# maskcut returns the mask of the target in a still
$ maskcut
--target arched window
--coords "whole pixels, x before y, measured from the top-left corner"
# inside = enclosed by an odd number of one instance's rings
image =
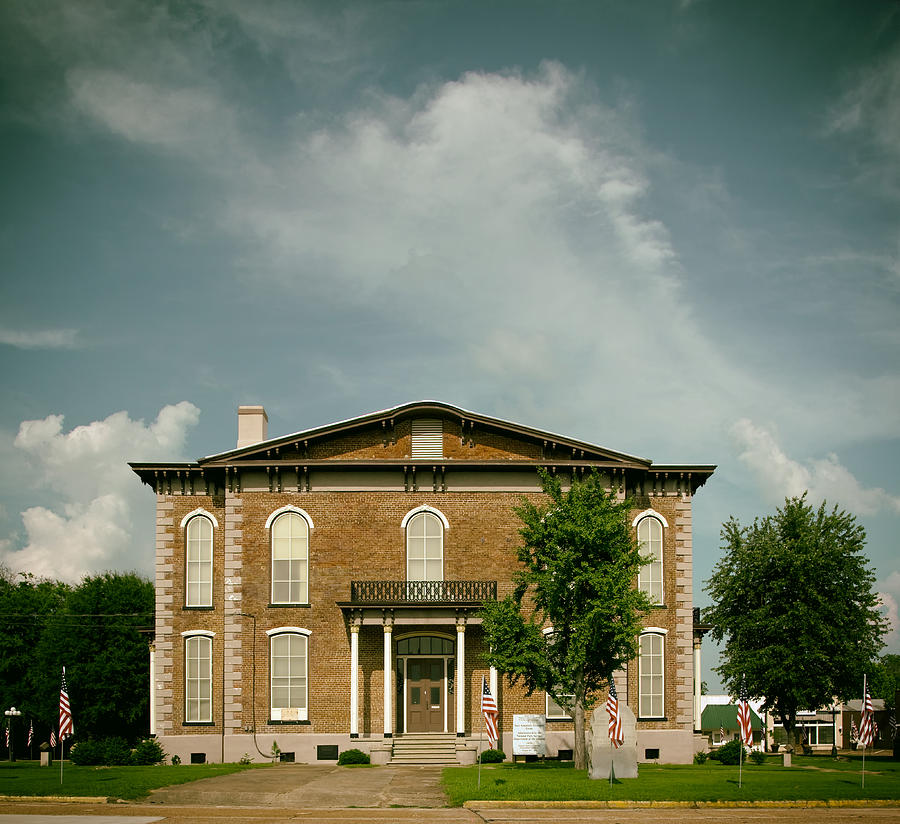
[[[665,639],[664,630],[658,630],[644,633],[640,636],[639,645],[639,717],[644,718],[664,718],[664,649]]]
[[[272,604],[306,604],[309,600],[308,586],[309,530],[310,524],[302,511],[291,509],[286,509],[266,524],[271,526],[272,566]]]
[[[663,523],[654,514],[637,519],[637,537],[643,555],[649,555],[651,560],[640,569],[638,576],[638,587],[649,596],[654,604],[663,604]]]
[[[297,627],[281,627],[267,632],[270,638],[270,703],[271,721],[308,721],[308,637],[311,631]]]
[[[422,509],[405,520],[407,549],[407,581],[443,581],[443,545],[444,523],[435,511]]]
[[[213,529],[213,525],[210,519],[204,515],[196,515],[188,520],[185,531],[186,561],[185,607],[212,607]]]
[[[184,640],[184,670],[185,688],[184,717],[185,723],[212,723],[212,632],[199,630],[182,633]]]

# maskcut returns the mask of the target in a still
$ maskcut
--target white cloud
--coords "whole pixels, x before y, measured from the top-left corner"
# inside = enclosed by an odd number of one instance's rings
[[[127,465],[128,460],[172,459],[183,450],[187,432],[199,420],[199,410],[187,401],[163,407],[152,424],[132,419],[123,411],[64,433],[62,415],[51,415],[43,419],[22,422],[14,444],[27,459],[28,466],[20,471],[33,473],[35,489],[40,493],[51,493],[59,502],[55,507],[31,506],[22,513],[25,535],[19,547],[13,538],[0,542],[0,559],[12,569],[76,582],[83,575],[113,569],[139,569],[145,572],[152,568],[153,505],[148,503],[147,491]]]
[[[889,627],[884,639],[887,650],[897,652],[900,648],[900,571],[894,570],[882,581],[876,583],[877,593],[882,605],[882,611],[888,621]]]
[[[900,514],[900,498],[880,488],[865,488],[858,480],[839,460],[834,453],[820,459],[810,459],[803,463],[789,457],[783,450],[770,430],[745,418],[736,422],[730,432],[740,452],[739,459],[754,475],[764,496],[778,503],[786,497],[797,496],[808,490],[810,501],[827,500],[829,504],[836,505],[858,515],[871,515],[885,509]]]
[[[0,327],[0,343],[22,349],[45,349],[72,348],[77,345],[77,330],[71,329],[30,330],[17,330]]]

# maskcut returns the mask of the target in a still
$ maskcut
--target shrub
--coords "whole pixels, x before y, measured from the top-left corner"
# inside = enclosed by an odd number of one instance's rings
[[[104,764],[105,752],[105,748],[101,742],[88,739],[80,741],[73,745],[70,751],[70,760],[75,764],[81,766],[96,766]]]
[[[114,737],[103,739],[100,743],[104,746],[105,750],[104,764],[111,766],[122,766],[131,764],[131,750],[124,738]]]
[[[700,765],[704,764],[710,756],[706,752],[702,751],[699,751],[694,754],[694,763]]]
[[[248,765],[252,763],[252,759],[249,753],[245,752],[241,758],[240,757],[239,763],[243,765]]]
[[[177,755],[172,755],[170,761],[172,766],[177,766],[181,764],[181,760],[179,756],[176,754]]]
[[[741,757],[741,752],[743,745],[739,739],[734,739],[719,747],[715,753],[716,759],[724,765],[737,765]]]
[[[165,760],[166,755],[163,749],[157,740],[153,739],[143,739],[131,753],[131,763],[137,766],[158,764]]]
[[[762,765],[766,760],[766,756],[764,752],[758,750],[750,751],[749,758],[757,765]]]
[[[481,763],[485,764],[494,763],[502,763],[505,759],[505,755],[503,751],[498,749],[487,749],[481,753]]]
[[[338,765],[363,764],[370,764],[370,756],[358,749],[349,749],[340,753],[338,760]]]

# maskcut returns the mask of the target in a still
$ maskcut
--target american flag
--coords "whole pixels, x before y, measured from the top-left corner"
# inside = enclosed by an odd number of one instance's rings
[[[606,706],[609,717],[608,735],[613,746],[617,748],[624,743],[624,736],[622,726],[622,720],[619,712],[617,695],[613,678],[608,679],[610,683]]]
[[[489,741],[489,745],[492,749],[496,748],[498,740],[497,720],[498,718],[498,709],[496,701],[490,691],[486,678],[483,675],[483,682],[481,703],[481,707],[484,717]]]
[[[33,740],[33,721],[31,721],[30,724],[28,733],[27,738],[27,746],[31,747]]]
[[[856,723],[855,719],[851,718],[851,740],[858,743],[859,737],[859,732]]]
[[[59,707],[59,736],[61,740],[74,734],[74,728],[68,693],[65,671],[65,667],[63,666],[60,692]]]
[[[50,736],[50,743],[51,749],[55,749],[57,743],[57,739],[55,730],[51,729]]]
[[[8,722],[6,726],[5,733],[5,738],[7,749],[10,745],[10,722]]]
[[[753,741],[753,735],[751,721],[750,709],[747,692],[745,677],[742,675],[739,699],[737,707],[737,717],[741,741],[748,747],[752,747]]]
[[[875,738],[874,729],[874,710],[871,697],[868,688],[866,687],[864,696],[860,726],[859,731],[859,743],[864,749],[872,744]]]

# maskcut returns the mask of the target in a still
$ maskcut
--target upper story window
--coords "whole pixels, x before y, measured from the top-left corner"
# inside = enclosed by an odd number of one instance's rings
[[[443,458],[443,428],[441,419],[413,419],[411,427],[411,458]]]
[[[271,531],[272,573],[271,600],[273,604],[305,604],[309,602],[308,582],[309,578],[309,531],[313,523],[305,511],[296,507],[283,507],[270,515],[266,525]]]
[[[186,516],[182,521],[185,537],[185,607],[212,607],[213,537],[213,527],[217,524],[213,515],[199,508]]]
[[[308,637],[311,631],[297,627],[280,627],[267,632],[270,638],[270,711],[272,721],[308,721]]]
[[[665,629],[648,628],[641,636],[639,642],[639,716],[643,718],[664,718],[664,657]]]
[[[638,587],[649,596],[655,604],[664,604],[663,571],[663,530],[665,522],[661,516],[650,509],[636,517],[635,522],[637,529],[637,538],[643,554],[650,556],[650,561],[642,567],[638,575]]]
[[[184,668],[185,686],[184,717],[185,723],[212,723],[212,642],[213,632],[197,630],[183,633],[184,641]]]
[[[402,523],[406,530],[407,558],[407,581],[443,581],[443,543],[444,531],[448,524],[442,513],[430,507],[421,507],[407,514]]]

